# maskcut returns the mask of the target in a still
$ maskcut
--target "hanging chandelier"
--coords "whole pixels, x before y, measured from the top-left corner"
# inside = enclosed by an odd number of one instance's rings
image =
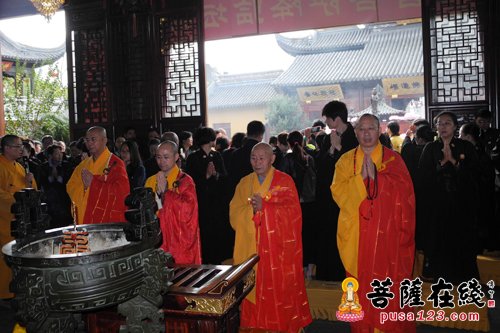
[[[63,5],[65,0],[31,0],[34,6],[40,14],[41,14],[48,20],[46,21],[50,21],[51,18],[59,8]]]

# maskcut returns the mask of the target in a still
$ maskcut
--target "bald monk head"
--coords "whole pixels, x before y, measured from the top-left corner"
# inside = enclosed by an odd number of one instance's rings
[[[378,144],[379,143],[380,131],[379,119],[375,116],[371,114],[363,114],[359,119],[356,125],[355,129],[355,133],[360,146],[362,150],[366,153],[371,153]]]
[[[178,146],[175,142],[171,141],[165,141],[159,144],[156,151],[156,160],[159,167],[161,171],[163,171],[166,175],[173,168],[177,161],[179,157],[178,150]]]
[[[253,169],[256,174],[261,177],[265,177],[270,169],[275,159],[273,152],[272,146],[264,142],[260,142],[254,146],[251,152],[250,161]]]
[[[85,143],[90,154],[93,158],[95,160],[103,153],[106,147],[107,142],[107,138],[106,131],[103,127],[98,126],[94,126],[89,129],[86,134],[85,139]]]
[[[179,140],[178,135],[174,132],[169,131],[162,134],[161,139],[162,142],[167,141],[171,141],[179,145]]]

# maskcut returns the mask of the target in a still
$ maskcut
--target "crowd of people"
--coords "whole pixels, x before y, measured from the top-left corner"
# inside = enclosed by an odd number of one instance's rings
[[[306,129],[281,133],[264,143],[266,128],[260,120],[248,123],[246,133],[236,133],[229,139],[224,130],[202,127],[193,132],[163,132],[150,128],[146,139],[136,138],[135,128],[127,128],[121,136],[109,142],[105,128],[92,126],[82,138],[66,145],[48,135],[37,141],[8,134],[2,138],[0,161],[0,247],[10,240],[10,206],[15,192],[27,187],[40,188],[52,219],[52,227],[66,226],[74,222],[81,224],[125,221],[125,198],[136,187],[150,187],[158,205],[158,215],[163,235],[162,249],[171,253],[178,264],[220,264],[231,258],[234,264],[240,264],[256,252],[261,260],[256,271],[256,286],[242,304],[241,326],[280,331],[297,331],[311,322],[305,290],[304,278],[338,281],[350,276],[359,279],[359,292],[366,293],[373,279],[390,277],[394,284],[412,276],[415,249],[422,251],[425,257],[422,278],[431,281],[443,278],[450,282],[459,283],[478,277],[476,255],[486,250],[499,250],[499,206],[500,182],[499,131],[491,127],[491,112],[482,110],[476,116],[476,122],[460,125],[454,112],[443,111],[431,122],[421,119],[414,121],[403,139],[398,122],[388,122],[386,133],[382,133],[379,118],[369,114],[361,116],[354,126],[349,122],[346,104],[332,100],[322,110],[323,121],[319,120]],[[8,286],[11,271],[0,259],[0,298],[12,298]],[[366,320],[353,326],[356,331],[368,328],[393,329],[379,323],[373,311]],[[361,306],[368,309],[367,299],[361,297]],[[404,331],[414,331],[410,324]]]

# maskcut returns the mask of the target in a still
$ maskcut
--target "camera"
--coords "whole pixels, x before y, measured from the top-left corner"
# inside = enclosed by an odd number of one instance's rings
[[[321,126],[315,126],[317,127],[312,127],[311,129],[311,133],[316,133],[321,131],[322,130]]]

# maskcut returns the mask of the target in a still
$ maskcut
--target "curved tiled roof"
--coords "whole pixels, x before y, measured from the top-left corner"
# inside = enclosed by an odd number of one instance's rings
[[[51,63],[61,58],[64,54],[66,50],[65,43],[55,48],[40,48],[28,46],[14,41],[6,36],[5,34],[0,31],[0,39],[2,60],[16,61],[17,60],[31,64],[40,64]]]
[[[423,59],[422,32],[420,24],[412,24],[404,26],[370,26],[362,30],[356,28],[334,29],[328,32],[319,31],[307,48],[308,37],[299,40],[287,39],[282,36],[277,37],[280,45],[283,49],[291,54],[296,54],[294,62],[273,84],[279,86],[295,87],[309,85],[322,85],[345,82],[377,80],[385,78],[423,75]]]
[[[383,100],[378,103],[377,110],[377,114],[375,115],[402,115],[406,112],[403,110],[399,110],[392,107],[387,104]],[[351,117],[358,117],[366,113],[371,114],[373,114],[373,110],[371,105],[361,111],[349,113],[350,118]]]
[[[361,29],[349,27],[350,28],[334,28],[326,30],[315,30],[310,36],[302,38],[288,38],[278,34],[276,36],[277,43],[283,50],[293,56],[340,51],[345,50],[353,50],[363,48],[369,37],[368,29]]]
[[[271,84],[283,71],[271,71],[265,72],[247,74],[227,75],[222,75],[218,77],[218,81],[210,85],[208,89],[208,105],[209,109],[221,109],[242,106],[255,106],[265,104],[277,96],[277,92]]]

